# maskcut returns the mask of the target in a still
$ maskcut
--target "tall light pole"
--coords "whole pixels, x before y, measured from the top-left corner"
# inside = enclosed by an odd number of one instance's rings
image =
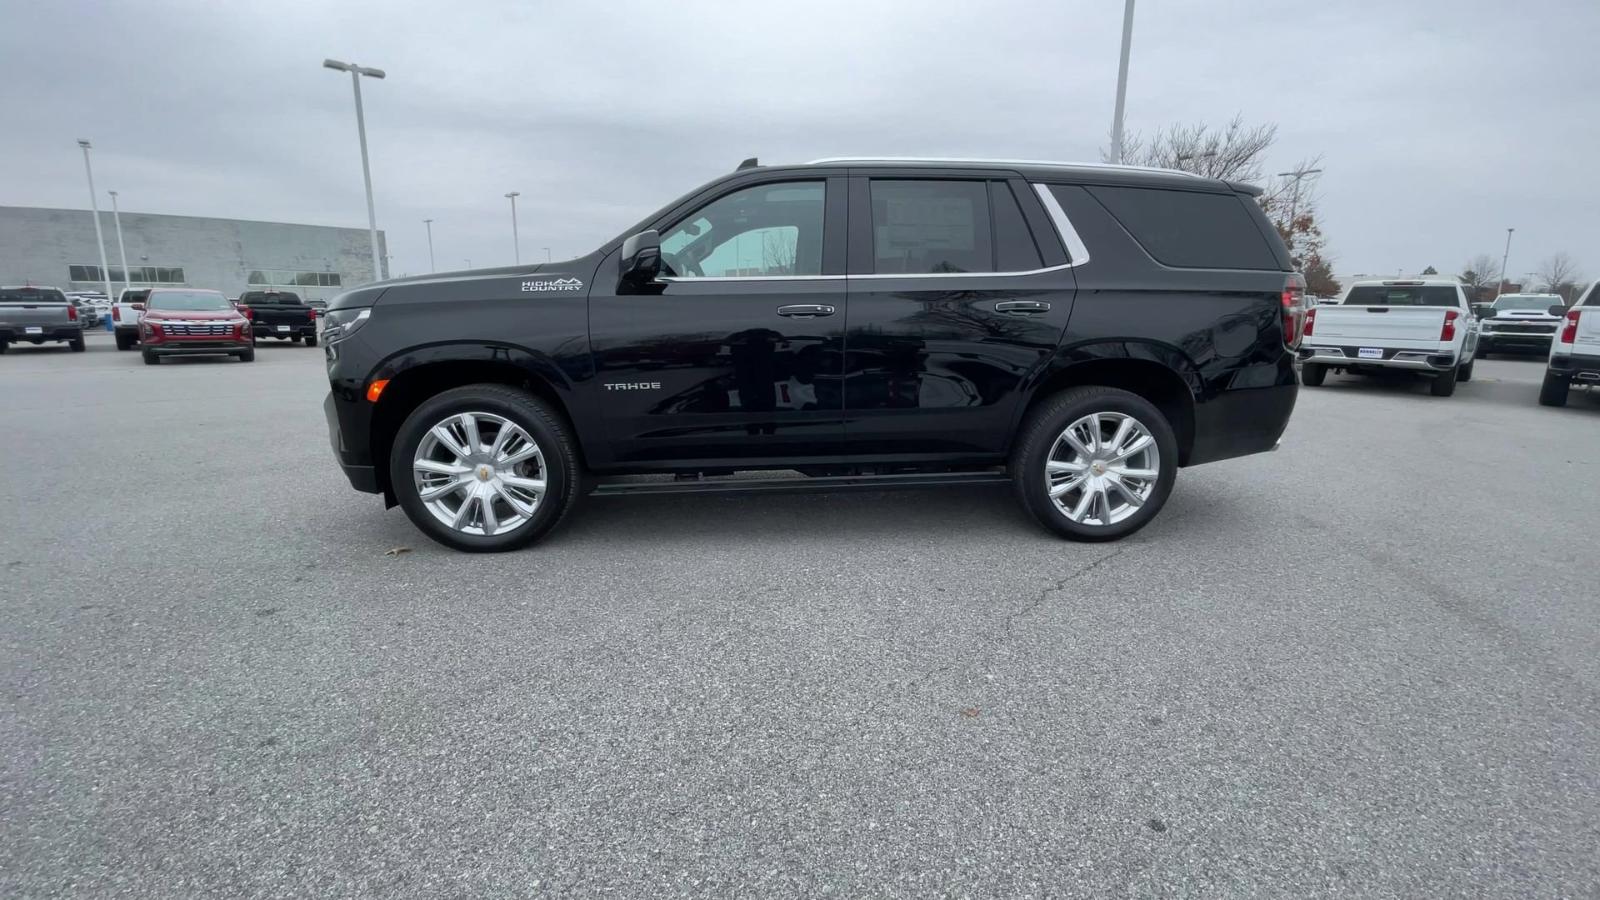
[[[1301,181],[1308,177],[1322,173],[1322,168],[1303,168],[1292,171],[1277,173],[1277,177],[1292,179],[1291,209],[1288,224],[1289,243],[1292,252],[1295,223],[1297,212]]]
[[[1124,115],[1134,10],[1134,0],[1126,0],[1122,33],[1121,48],[1111,141],[1111,152],[1112,162],[1119,164],[1123,162],[1124,126]]]
[[[514,251],[514,262],[520,265],[520,249],[516,209],[516,199],[521,193],[515,190],[503,195],[511,201],[511,214],[513,231]]]
[[[430,272],[436,272],[436,267],[434,257],[434,250],[431,232],[431,224],[433,220],[431,218],[423,220],[427,230],[427,236],[430,259]]]
[[[1514,228],[1508,226],[1507,230],[1507,237],[1502,262],[1502,266],[1496,292],[1496,298],[1500,295],[1505,284],[1506,269],[1509,255],[1509,249]]]
[[[118,203],[118,191],[112,190],[108,192],[112,199],[114,214],[114,222],[121,261],[123,269],[125,289],[131,288],[131,276],[128,265],[122,230],[120,224],[120,215]]]
[[[352,78],[359,140],[369,222],[369,233],[375,281],[384,278],[376,232],[375,215],[360,85],[360,77],[365,76],[383,80],[386,76],[382,69],[364,67],[326,58],[323,64],[325,68],[349,72]]]
[[[83,152],[88,183],[91,196],[91,204],[96,236],[107,299],[114,300],[112,290],[108,263],[105,251],[102,228],[98,213],[97,195],[94,187],[90,157],[91,143],[87,140],[80,138],[77,142]]]
[[[545,247],[541,249],[543,249],[546,255],[546,260],[547,264],[551,262],[551,252],[549,247]]]

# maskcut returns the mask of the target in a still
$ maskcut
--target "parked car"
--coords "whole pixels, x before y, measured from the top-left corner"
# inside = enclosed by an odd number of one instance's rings
[[[328,301],[321,299],[307,299],[305,304],[314,310],[315,314],[319,318],[324,315],[328,307]]]
[[[74,353],[85,351],[83,327],[78,307],[55,287],[26,285],[22,286],[0,286],[0,353],[4,353],[9,344],[23,341],[37,345],[47,342],[66,342]]]
[[[1600,282],[1593,283],[1571,308],[1558,308],[1559,304],[1552,304],[1547,311],[1552,315],[1561,313],[1561,327],[1552,344],[1539,399],[1540,404],[1548,406],[1565,406],[1571,386],[1576,385],[1593,390],[1600,384],[1600,293],[1596,293]]]
[[[246,363],[254,360],[251,322],[218,291],[184,288],[156,288],[150,290],[139,323],[139,340],[144,363],[155,366],[163,357],[185,355],[232,355]]]
[[[236,304],[253,323],[255,339],[270,337],[297,343],[304,339],[307,346],[317,346],[317,312],[293,292],[269,290],[265,291],[249,291],[242,294]]]
[[[116,346],[119,351],[130,350],[139,341],[140,333],[139,322],[144,310],[151,289],[130,289],[122,290],[117,302],[112,308],[113,329]]]
[[[84,329],[94,329],[100,327],[100,315],[92,301],[78,297],[69,297],[69,301],[77,308],[80,321]]]
[[[1321,387],[1329,370],[1371,375],[1385,370],[1403,370],[1431,376],[1431,392],[1436,396],[1451,396],[1458,382],[1472,379],[1479,327],[1460,284],[1450,279],[1367,281],[1353,283],[1339,305],[1313,308],[1307,315],[1304,339],[1299,351],[1302,383]]]
[[[498,551],[523,546],[551,531],[587,487],[600,494],[1011,484],[1029,513],[1058,534],[1082,540],[1116,540],[1146,525],[1162,508],[1180,467],[1275,449],[1297,397],[1293,355],[1304,317],[1304,282],[1249,187],[1170,171],[1047,163],[862,159],[768,168],[752,163],[671,203],[586,256],[563,262],[398,279],[345,292],[334,300],[323,326],[331,392],[324,405],[337,458],[355,489],[382,494],[433,540],[465,551]],[[735,470],[791,470],[805,477],[724,478]],[[639,473],[671,474],[674,481],[617,479]]]
[[[1562,307],[1564,314],[1564,300],[1560,295],[1549,293],[1516,293],[1500,295],[1491,305],[1491,312],[1481,320],[1479,355],[1484,356],[1491,352],[1515,349],[1549,352],[1552,340],[1561,324],[1563,316],[1551,314],[1554,307]]]

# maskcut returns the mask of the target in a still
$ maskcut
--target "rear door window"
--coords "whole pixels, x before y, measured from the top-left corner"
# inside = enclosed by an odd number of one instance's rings
[[[1279,270],[1279,262],[1245,204],[1247,200],[1235,194],[1127,187],[1087,186],[1086,190],[1106,208],[1153,259],[1166,266],[1182,268]]]
[[[1456,289],[1448,286],[1430,285],[1359,285],[1351,288],[1342,305],[1350,306],[1414,306],[1455,307],[1459,305]]]
[[[989,186],[994,225],[997,270],[1001,272],[1019,272],[1037,269],[1043,266],[1040,254],[1010,186],[1001,182],[990,182]]]
[[[931,274],[986,273],[995,271],[987,182],[979,181],[897,180],[875,179],[870,182],[873,235],[874,274]]]

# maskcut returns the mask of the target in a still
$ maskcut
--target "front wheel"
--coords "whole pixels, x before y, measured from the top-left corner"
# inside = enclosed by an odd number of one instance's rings
[[[449,390],[427,400],[409,415],[397,433],[389,461],[391,486],[410,520],[433,540],[455,549],[470,552],[497,552],[524,548],[553,529],[574,505],[580,491],[580,476],[574,442],[562,418],[543,402],[526,393],[498,384],[477,384]]]
[[[159,356],[147,349],[142,351],[142,356],[144,364],[149,365],[159,365]]]
[[[1561,407],[1566,405],[1570,389],[1570,377],[1559,375],[1547,370],[1543,380],[1539,396],[1539,403],[1544,406]]]
[[[255,350],[253,344],[252,346],[238,354],[239,361],[247,363],[253,362],[255,358]]]
[[[1020,501],[1041,524],[1063,536],[1080,541],[1106,541],[1120,539],[1147,525],[1162,508],[1174,484],[1178,459],[1176,437],[1168,421],[1152,403],[1131,392],[1104,386],[1087,386],[1068,389],[1045,401],[1027,420],[1009,465]]]

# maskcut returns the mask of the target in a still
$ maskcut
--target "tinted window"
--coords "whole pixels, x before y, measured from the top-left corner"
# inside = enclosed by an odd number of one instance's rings
[[[993,214],[997,270],[1003,272],[1026,271],[1043,267],[1041,257],[1011,188],[1005,183],[991,182],[989,187]]]
[[[151,310],[191,311],[224,311],[233,307],[221,293],[210,291],[160,291],[151,294],[149,304]]]
[[[291,292],[266,292],[257,291],[244,293],[240,298],[239,302],[246,304],[272,304],[301,305],[301,301],[298,295]]]
[[[1496,299],[1491,306],[1495,310],[1505,310],[1546,311],[1550,306],[1565,303],[1559,295],[1506,295]]]
[[[1455,307],[1459,305],[1456,288],[1444,286],[1358,285],[1351,289],[1342,304],[1354,306],[1416,306]]]
[[[873,180],[870,185],[872,209],[875,273],[910,274],[976,272],[995,271],[986,183],[979,181],[903,181]]]
[[[661,246],[664,261],[670,274],[679,277],[760,277],[821,274],[825,185],[822,181],[771,183],[740,190],[711,202],[662,235]]]
[[[63,303],[67,302],[65,295],[58,290],[51,288],[37,288],[23,287],[15,288],[0,289],[0,302],[14,303],[18,302],[29,303],[36,302]]]
[[[1277,270],[1280,266],[1269,244],[1244,204],[1248,201],[1236,195],[1158,189],[1096,186],[1087,188],[1156,261],[1171,267]]]

